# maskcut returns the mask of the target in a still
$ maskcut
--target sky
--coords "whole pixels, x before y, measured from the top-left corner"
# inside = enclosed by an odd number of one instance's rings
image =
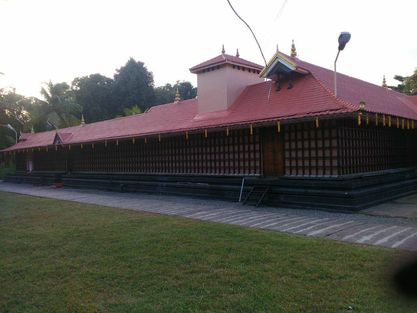
[[[1,31],[0,66],[0,88],[15,87],[17,92],[29,96],[38,96],[43,83],[50,81],[71,83],[74,78],[97,73],[110,77],[131,57],[142,62],[153,73],[156,86],[183,80],[190,81],[196,86],[196,76],[189,72],[189,68],[220,54],[223,43],[228,54],[235,55],[237,47],[241,57],[260,64],[264,63],[255,41],[246,26],[234,15],[226,0],[154,0],[150,1],[136,0],[0,0],[0,27]],[[337,52],[337,39],[340,31],[349,31],[353,37],[340,55],[336,66],[339,72],[380,85],[385,74],[388,84],[395,84],[394,75],[410,76],[417,67],[417,38],[415,24],[416,0],[347,0],[230,0],[236,10],[250,25],[256,34],[267,60],[271,58],[278,46],[280,51],[289,54],[293,39],[300,59],[331,69]]]

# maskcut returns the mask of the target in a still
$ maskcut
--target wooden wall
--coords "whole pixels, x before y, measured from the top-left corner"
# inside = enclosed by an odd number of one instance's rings
[[[338,123],[339,167],[339,175],[378,171],[389,169],[417,166],[417,131],[410,129],[403,129],[392,125],[391,127],[383,126],[380,122],[377,127],[374,122],[363,122],[359,127],[357,121],[347,120],[343,120]]]
[[[251,136],[249,129],[230,131],[228,137],[226,132],[212,132],[207,134],[207,139],[204,133],[190,134],[186,140],[185,135],[169,137],[154,137],[146,139],[146,144],[144,138],[131,139],[126,141],[114,141],[108,142],[106,147],[104,143],[95,144],[94,147],[90,144],[83,145],[83,149],[78,145],[71,149],[71,170],[75,172],[103,172],[171,174],[247,175],[259,175],[261,171],[260,136],[258,130],[254,130]]]
[[[285,126],[284,131],[285,167],[285,174],[293,176],[334,176],[338,175],[338,160],[337,137],[337,123],[333,120],[324,120],[319,122],[319,127],[313,122],[307,122],[289,125]]]
[[[285,174],[291,176],[338,176],[417,166],[417,130],[383,126],[380,122],[377,127],[374,123],[364,121],[359,127],[356,119],[346,119],[342,120],[324,120],[319,122],[319,128],[313,122],[309,122],[287,125],[284,129]]]
[[[237,130],[210,132],[206,136],[205,132],[191,134],[187,137],[182,135],[143,138],[87,144],[61,147],[50,147],[48,151],[35,149],[31,152],[16,153],[17,170],[26,170],[26,153],[33,159],[35,171],[89,172],[106,173],[180,174],[207,175],[226,175],[303,176],[311,177],[330,176],[339,176],[407,167],[417,166],[417,130],[378,126],[364,122],[359,127],[355,118],[339,120],[320,120],[318,125],[313,121],[294,124],[281,125],[279,133],[276,127],[252,128],[252,133],[249,128]]]

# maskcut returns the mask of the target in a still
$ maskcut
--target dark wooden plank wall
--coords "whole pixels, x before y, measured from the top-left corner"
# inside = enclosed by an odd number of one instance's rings
[[[206,139],[205,133],[189,134],[188,140],[185,135],[169,137],[153,137],[145,139],[139,138],[120,141],[113,141],[105,143],[87,144],[74,146],[71,150],[71,169],[75,172],[104,172],[174,174],[247,175],[259,175],[261,171],[261,159],[259,130],[253,129],[252,136],[249,129],[243,129],[230,131],[228,137],[226,132],[209,132]]]
[[[29,152],[27,152],[20,151],[15,154],[16,170],[19,171],[26,171],[26,160],[28,153]]]
[[[284,164],[284,149],[283,134],[282,132],[278,132],[276,127],[270,127],[262,129],[262,146],[263,176],[280,176],[284,175],[285,171]]]
[[[47,152],[44,147],[44,149],[34,149],[34,152],[32,153],[33,165],[33,171],[57,171],[62,172],[66,171],[66,152],[62,148],[54,147],[50,147]]]
[[[314,122],[307,122],[296,124],[286,125],[284,129],[285,174],[292,176],[334,176],[338,175],[338,163],[337,134],[336,121],[332,120],[324,120],[319,122],[318,128]]]
[[[324,120],[319,122],[319,128],[312,122],[308,122],[290,125],[286,125],[284,129],[285,174],[291,176],[337,176],[417,166],[417,130],[393,127],[383,126],[381,122],[377,125],[373,122],[363,121],[359,127],[356,119],[346,119],[342,120]]]
[[[417,130],[397,128],[394,124],[390,127],[363,122],[359,127],[355,118],[343,120],[320,120],[318,128],[314,121],[282,126],[279,134],[276,127],[254,128],[251,135],[250,129],[230,130],[229,135],[225,131],[209,132],[206,137],[204,132],[189,134],[187,140],[185,135],[158,138],[157,136],[146,138],[140,138],[125,140],[89,144],[61,147],[45,149],[35,149],[31,152],[16,152],[17,170],[26,171],[26,155],[30,154],[33,159],[34,171],[54,171],[116,173],[183,174],[210,175],[254,175],[277,176],[283,175],[296,176],[338,176],[407,167],[417,166]]]
[[[417,166],[417,130],[397,128],[394,124],[390,127],[384,126],[380,122],[377,127],[375,123],[370,121],[367,124],[365,119],[359,127],[357,121],[347,120],[343,120],[338,122],[339,168],[339,175],[353,174],[357,173],[379,171],[389,169]]]

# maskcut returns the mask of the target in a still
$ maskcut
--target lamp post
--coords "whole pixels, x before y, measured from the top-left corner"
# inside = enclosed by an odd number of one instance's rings
[[[351,34],[348,32],[341,32],[338,39],[339,46],[338,47],[338,52],[335,59],[334,64],[334,94],[336,98],[337,96],[337,76],[336,65],[339,54],[345,47],[345,46],[349,41],[351,37]]]
[[[11,130],[15,133],[15,142],[17,145],[17,136],[18,138],[17,131],[9,124],[5,124],[7,125],[0,125],[1,126],[5,127]]]

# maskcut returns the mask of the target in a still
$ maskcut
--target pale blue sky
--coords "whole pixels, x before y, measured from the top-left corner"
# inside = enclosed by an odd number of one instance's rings
[[[2,47],[0,51],[0,73],[0,88],[14,85],[19,93],[38,96],[42,82],[50,80],[54,82],[71,82],[73,78],[98,72],[109,77],[131,57],[144,62],[153,73],[156,85],[161,85],[179,80],[189,80],[196,84],[195,76],[187,70],[194,65],[219,54],[223,43],[227,53],[234,54],[239,47],[241,57],[262,64],[262,58],[248,30],[233,14],[225,0],[186,0],[168,1],[164,0],[142,1],[119,0],[115,1],[101,0],[0,0],[0,28],[2,32]],[[410,75],[417,66],[417,43],[415,32],[415,13],[417,9],[417,0],[382,0],[378,1],[354,0],[288,0],[281,15],[277,19],[277,14],[284,0],[259,0],[255,1],[231,0],[236,9],[251,25],[258,37],[267,59],[271,57],[278,43],[280,51],[290,53],[291,39],[295,40],[299,58],[331,69],[337,50],[337,36],[342,31],[351,31],[352,39],[340,56],[338,63],[338,71],[379,85],[385,73],[389,84],[395,82],[391,79],[395,74]]]

